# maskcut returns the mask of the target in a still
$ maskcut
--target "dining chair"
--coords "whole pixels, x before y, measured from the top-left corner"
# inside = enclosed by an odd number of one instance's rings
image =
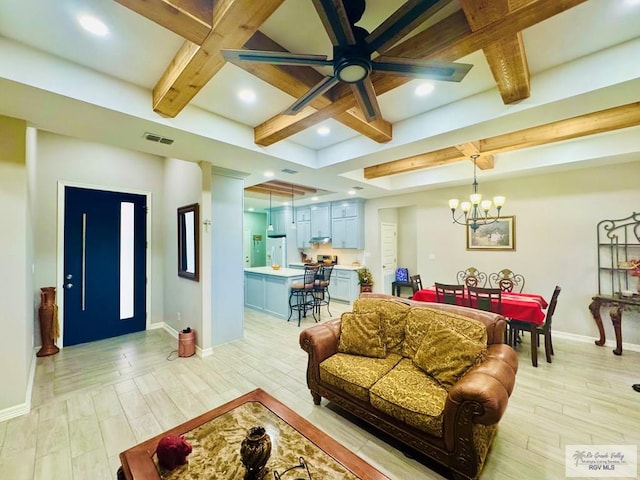
[[[461,298],[461,304],[466,305],[467,303],[465,293],[465,289],[464,285],[460,284],[453,285],[449,284],[445,284],[436,282],[435,284],[436,294],[436,299],[437,303],[442,303],[455,305],[458,304],[458,297]]]
[[[521,274],[516,274],[509,269],[503,269],[496,273],[491,273],[489,276],[489,283],[491,288],[500,288],[503,292],[508,293],[514,292],[519,293],[523,291],[525,283],[525,277]]]
[[[489,276],[489,284],[491,288],[497,288],[501,289],[503,293],[510,293],[514,292],[518,293],[522,293],[525,283],[525,279],[523,275],[515,273],[509,269],[503,269],[496,273],[491,273]],[[521,330],[517,329],[513,330],[508,318],[507,319],[507,329],[505,332],[505,342],[508,338],[509,345],[513,346],[517,343],[521,343]]]
[[[457,280],[458,284],[463,284],[468,287],[485,287],[487,282],[487,277],[486,273],[480,271],[474,267],[470,267],[465,270],[457,272]]]
[[[468,305],[472,308],[502,314],[502,292],[500,289],[469,286],[467,287],[468,297]]]
[[[418,290],[422,290],[423,288],[420,274],[415,274],[417,275],[412,275],[409,277],[413,292],[414,295]]]
[[[548,306],[545,318],[543,325],[538,326],[533,323],[514,319],[509,319],[511,336],[516,329],[531,331],[531,349],[532,365],[537,368],[537,349],[539,345],[539,339],[540,335],[544,335],[545,353],[547,363],[552,363],[551,356],[554,355],[551,333],[552,318],[554,314],[559,294],[561,290],[561,286],[556,286]]]
[[[400,267],[396,269],[395,277],[395,281],[392,282],[392,295],[397,296],[401,296],[401,291],[403,287],[413,288],[409,277],[409,273],[408,268],[404,267]]]

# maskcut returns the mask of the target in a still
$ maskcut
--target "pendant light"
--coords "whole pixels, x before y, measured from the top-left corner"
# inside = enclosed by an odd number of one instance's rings
[[[471,156],[474,166],[473,174],[472,193],[469,201],[464,201],[460,203],[458,199],[453,199],[449,200],[449,206],[452,213],[453,222],[462,225],[470,227],[474,232],[481,226],[497,222],[500,218],[501,209],[505,202],[505,196],[496,196],[492,200],[482,200],[482,196],[478,191],[478,184],[476,174],[477,167],[476,162],[479,155],[475,154]],[[493,204],[496,208],[496,214],[491,216],[489,212]],[[456,215],[458,206],[460,206],[462,212],[457,218]]]
[[[292,206],[292,216],[291,229],[294,230],[296,229],[295,216],[294,194],[293,186],[292,184],[291,188]]]
[[[273,232],[274,230],[274,228],[272,222],[272,193],[270,190],[269,195],[270,202],[269,215],[269,224],[267,230],[269,232]]]

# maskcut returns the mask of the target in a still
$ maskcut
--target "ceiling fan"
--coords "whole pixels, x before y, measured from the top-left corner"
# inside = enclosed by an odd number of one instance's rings
[[[312,0],[333,45],[333,60],[324,55],[303,54],[255,50],[237,50],[223,49],[222,54],[228,62],[249,62],[305,66],[333,66],[333,75],[326,76],[289,107],[283,114],[295,115],[315,98],[341,82],[349,85],[368,123],[382,117],[370,75],[372,71],[395,75],[458,82],[462,80],[471,68],[470,64],[430,61],[384,56],[383,52],[414,29],[451,0],[409,0],[371,33],[355,24],[361,19],[366,7],[366,0]],[[376,51],[382,55],[372,59],[372,54]]]

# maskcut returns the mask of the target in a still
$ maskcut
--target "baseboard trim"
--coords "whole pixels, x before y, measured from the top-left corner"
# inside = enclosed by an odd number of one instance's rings
[[[2,410],[0,410],[0,422],[8,420],[30,413],[32,404],[32,395],[35,378],[37,356],[36,355],[38,348],[33,350],[33,356],[30,369],[25,396],[25,402]]]
[[[595,338],[591,336],[587,336],[563,332],[552,330],[552,336],[582,343],[587,343],[594,344]],[[640,352],[640,345],[636,344],[623,342],[622,346],[623,350],[627,350],[636,352]],[[615,348],[616,344],[615,339],[606,340],[606,341],[604,346],[609,347]]]

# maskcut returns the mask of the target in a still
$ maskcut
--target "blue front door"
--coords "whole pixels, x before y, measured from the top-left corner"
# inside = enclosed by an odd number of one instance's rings
[[[70,187],[65,187],[64,251],[64,332],[63,345],[68,346],[144,330],[146,322],[146,196],[140,195]]]

